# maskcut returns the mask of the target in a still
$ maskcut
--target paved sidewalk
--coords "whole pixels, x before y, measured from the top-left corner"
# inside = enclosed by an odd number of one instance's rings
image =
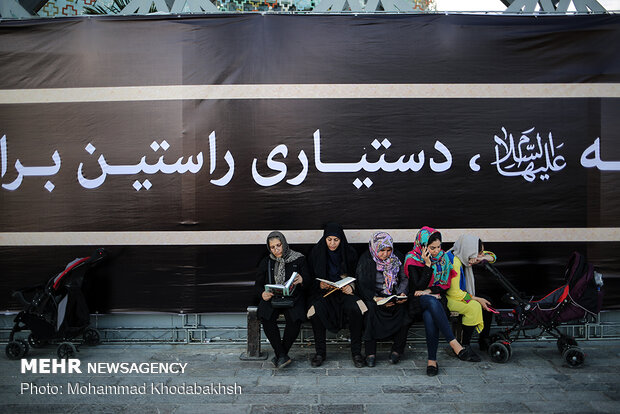
[[[590,341],[579,343],[587,356],[584,366],[573,370],[564,364],[554,342],[514,343],[512,359],[504,364],[492,363],[485,354],[481,363],[462,362],[441,350],[439,354],[440,375],[432,378],[425,376],[426,352],[424,344],[411,346],[399,365],[390,365],[387,360],[387,347],[380,351],[376,368],[355,369],[347,349],[337,345],[329,345],[327,362],[319,368],[310,368],[311,348],[296,346],[292,349],[293,364],[282,370],[273,369],[269,360],[261,361],[241,361],[239,357],[245,346],[212,343],[201,345],[102,345],[90,348],[84,346],[79,353],[82,374],[21,374],[19,362],[0,357],[0,413],[247,413],[437,413],[569,413],[620,412],[620,341]],[[87,373],[87,364],[100,362],[147,363],[187,363],[183,374],[130,373],[126,374]],[[115,389],[145,390],[145,395],[96,395],[105,386]],[[55,358],[55,348],[31,350],[28,358]],[[172,394],[182,389],[184,383],[186,391],[199,384],[201,395]],[[86,394],[69,394],[69,386],[75,391],[78,385]]]

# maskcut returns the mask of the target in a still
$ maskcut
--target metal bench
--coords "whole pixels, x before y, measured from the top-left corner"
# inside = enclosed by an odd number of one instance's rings
[[[247,309],[247,327],[246,348],[246,352],[242,353],[240,357],[241,360],[265,360],[268,356],[268,352],[261,352],[261,323],[257,315],[257,306],[249,306]],[[461,341],[462,337],[461,315],[457,312],[450,312],[450,316],[449,318],[453,332],[457,340]]]

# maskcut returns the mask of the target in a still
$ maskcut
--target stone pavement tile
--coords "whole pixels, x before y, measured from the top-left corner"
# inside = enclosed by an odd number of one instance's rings
[[[319,396],[317,395],[306,394],[286,395],[285,396],[276,394],[240,394],[235,397],[235,403],[244,404],[259,404],[272,405],[285,404],[289,402],[296,405],[315,405],[319,403]]]
[[[348,384],[357,383],[357,381],[362,380],[369,377],[355,377],[333,376],[318,376],[316,384],[324,386],[338,386],[344,384]]]
[[[573,401],[560,400],[548,401],[537,401],[532,399],[532,400],[522,402],[534,413],[557,414],[564,414],[568,413],[575,414],[590,414],[600,412],[606,412],[605,410],[597,409],[588,401],[579,402],[578,404]]]
[[[191,375],[197,377],[228,377],[235,374],[235,369],[219,368],[214,368],[206,366],[202,364],[198,364],[197,366],[192,367]],[[257,369],[256,372],[258,373],[260,370]]]
[[[318,384],[317,377],[311,376],[297,376],[293,377],[287,376],[263,376],[258,378],[257,384],[258,386],[269,385],[286,385],[295,386],[305,384]],[[318,377],[319,378],[327,378],[325,377]]]
[[[359,392],[363,389],[366,392],[375,394],[382,392],[380,385],[368,385],[360,386],[359,384],[355,384],[350,378],[348,383],[342,383],[338,385],[299,385],[291,388],[291,395],[310,394],[319,395],[334,394],[332,395],[343,394],[353,394]]]
[[[590,401],[589,404],[593,406],[598,412],[602,412],[616,414],[620,412],[620,402],[616,401]]]
[[[612,392],[604,392],[603,394],[609,398],[610,399],[616,401],[620,401],[620,395],[619,395],[617,386],[616,384],[616,389]]]
[[[162,414],[170,414],[178,412],[180,405],[178,404],[134,404],[130,403],[125,405],[115,404],[108,405],[76,404],[71,411],[68,411],[69,414],[81,414],[85,413],[94,414],[124,413],[139,414],[149,414],[153,413]]]
[[[382,391],[386,393],[398,394],[403,393],[411,394],[434,393],[440,394],[445,393],[460,393],[460,391],[457,387],[450,385],[434,385],[420,384],[418,385],[394,386],[385,386],[381,387]]]
[[[466,403],[456,403],[457,413],[470,413],[474,414],[489,413],[509,413],[513,414],[522,413],[530,413],[529,407],[519,402],[495,402],[489,403],[475,402],[477,403],[468,402]]]
[[[620,384],[617,382],[613,383],[597,382],[591,382],[587,383],[579,382],[569,382],[561,383],[560,386],[563,390],[571,392],[576,391],[598,391],[607,392],[608,396],[613,399],[612,396],[620,395]]]
[[[273,376],[288,376],[295,377],[300,376],[315,377],[318,375],[326,375],[327,370],[323,369],[323,367],[317,368],[303,367],[299,367],[296,366],[292,367],[287,367],[283,369],[273,370]]]
[[[508,389],[506,392],[496,393],[486,393],[482,395],[465,393],[437,394],[433,393],[423,394],[419,394],[417,398],[422,402],[427,402],[438,401],[456,403],[468,403],[475,404],[484,401],[490,404],[507,403],[512,403],[522,401],[524,398],[524,394],[511,392]],[[541,394],[531,393],[526,396],[526,400],[542,400]]]
[[[559,390],[548,390],[540,394],[543,396],[543,400],[550,401],[560,400],[567,401],[583,401],[606,400],[612,400],[604,392],[594,391],[575,391],[567,392],[561,389]]]
[[[54,414],[65,414],[71,412],[75,405],[67,404],[53,404],[42,402],[43,403],[23,404],[24,403],[10,404],[4,403],[0,404],[0,413],[15,414],[31,414],[39,412],[39,413]]]
[[[241,368],[229,371],[229,374],[233,375],[237,377],[242,378],[249,376],[254,377],[265,375],[271,375],[271,372],[276,370],[273,367],[269,369],[257,368]],[[291,370],[292,368],[286,368]]]
[[[189,403],[180,405],[173,411],[173,414],[206,414],[204,413],[213,414],[249,414],[252,406],[248,404],[232,404],[228,403],[216,404],[212,403],[204,404]],[[150,412],[154,414],[159,414],[157,410],[159,406],[154,410]]]
[[[401,369],[387,369],[370,368],[366,367],[360,368],[350,367],[352,368],[330,369],[327,370],[327,376],[345,376],[349,377],[358,376],[400,376],[405,375]]]
[[[300,405],[292,404],[269,404],[265,405],[257,404],[253,404],[250,408],[250,414],[318,414],[317,406]],[[207,412],[210,414],[212,413],[209,411],[203,411],[203,414]],[[232,410],[231,413],[235,413]]]
[[[320,403],[325,405],[338,404],[406,404],[417,400],[420,394],[392,394],[378,393],[374,394],[368,393],[363,390],[359,390],[356,394],[320,394]],[[433,394],[438,398],[434,401],[440,401],[438,394]]]
[[[361,414],[365,413],[364,405],[359,404],[334,404],[330,405],[318,405],[316,408],[318,414]]]
[[[366,376],[360,377],[355,377],[355,383],[359,386],[363,386],[368,384],[393,385],[401,385],[405,383],[409,384],[414,383],[427,383],[424,381],[418,381],[419,377],[392,376],[381,376],[370,375]],[[325,377],[325,379],[334,379],[339,377]],[[319,383],[322,383],[323,378],[319,378]]]
[[[439,401],[436,401],[432,403],[405,403],[395,404],[391,403],[379,404],[366,404],[366,413],[369,414],[423,414],[430,413],[428,414],[441,413],[451,413],[453,414],[457,412],[456,405],[452,403],[447,403]]]
[[[540,383],[547,384],[555,381],[552,377],[546,378],[545,376],[541,375],[515,374],[509,371],[507,372],[499,372],[491,374],[487,373],[482,373],[482,378],[488,383],[499,383],[507,385],[515,384],[532,383]]]
[[[439,375],[435,377],[441,384],[450,385],[470,384],[473,385],[484,385],[488,383],[482,375],[455,375],[457,376],[449,375],[445,375],[442,371],[441,365]]]
[[[572,370],[566,373],[570,374],[566,382],[584,383],[597,382],[613,383],[618,381],[618,374],[604,372],[598,373],[593,373],[583,372],[576,370]]]
[[[294,388],[289,385],[262,385],[258,386],[250,386],[242,387],[242,393],[245,394],[290,394]]]
[[[508,384],[491,382],[482,384],[461,383],[457,385],[459,390],[464,393],[483,395],[490,393],[497,393],[508,392],[516,394],[533,393],[539,392],[542,393],[547,391],[545,390],[556,390],[560,389],[559,384],[531,384],[527,383],[523,384]],[[527,398],[527,396],[522,396],[520,399]]]

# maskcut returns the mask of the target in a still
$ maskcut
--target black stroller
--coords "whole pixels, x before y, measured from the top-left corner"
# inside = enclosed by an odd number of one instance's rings
[[[45,286],[41,285],[35,287],[14,291],[13,296],[25,305],[25,309],[17,314],[6,348],[6,354],[9,359],[19,359],[27,355],[30,346],[34,348],[39,348],[51,343],[58,343],[57,354],[59,358],[72,358],[77,350],[74,344],[69,341],[82,335],[82,343],[89,345],[97,345],[100,341],[100,335],[97,330],[89,327],[90,315],[82,288],[84,278],[88,271],[106,257],[106,251],[98,248],[90,257],[78,258],[69,263],[62,272],[50,279]],[[29,329],[28,341],[14,339],[15,333]]]
[[[538,339],[547,333],[557,339],[557,347],[565,362],[571,367],[580,366],[584,361],[585,355],[573,337],[564,334],[557,328],[560,324],[571,321],[587,319],[594,319],[602,307],[602,275],[594,270],[592,265],[586,262],[582,255],[575,251],[570,258],[565,271],[565,284],[538,300],[525,300],[515,287],[491,264],[485,262],[485,267],[493,274],[508,292],[503,298],[505,302],[511,304],[515,308],[510,310],[500,310],[496,317],[499,325],[512,325],[508,328],[492,336],[488,352],[493,361],[501,363],[507,362],[512,353],[511,343],[520,338],[531,339]],[[533,334],[527,333],[534,330]]]

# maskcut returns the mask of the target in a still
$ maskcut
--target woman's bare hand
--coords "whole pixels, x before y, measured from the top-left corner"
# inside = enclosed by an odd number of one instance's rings
[[[353,294],[353,290],[351,286],[349,285],[347,285],[342,288],[342,291],[344,294],[351,295]]]
[[[491,305],[490,301],[487,300],[483,298],[477,297],[474,296],[473,299],[479,302],[484,310],[487,311],[489,311],[489,306]]]
[[[426,265],[426,266],[430,267],[431,266],[430,253],[428,246],[424,246],[423,251],[422,249],[422,254],[421,256],[424,261]]]

